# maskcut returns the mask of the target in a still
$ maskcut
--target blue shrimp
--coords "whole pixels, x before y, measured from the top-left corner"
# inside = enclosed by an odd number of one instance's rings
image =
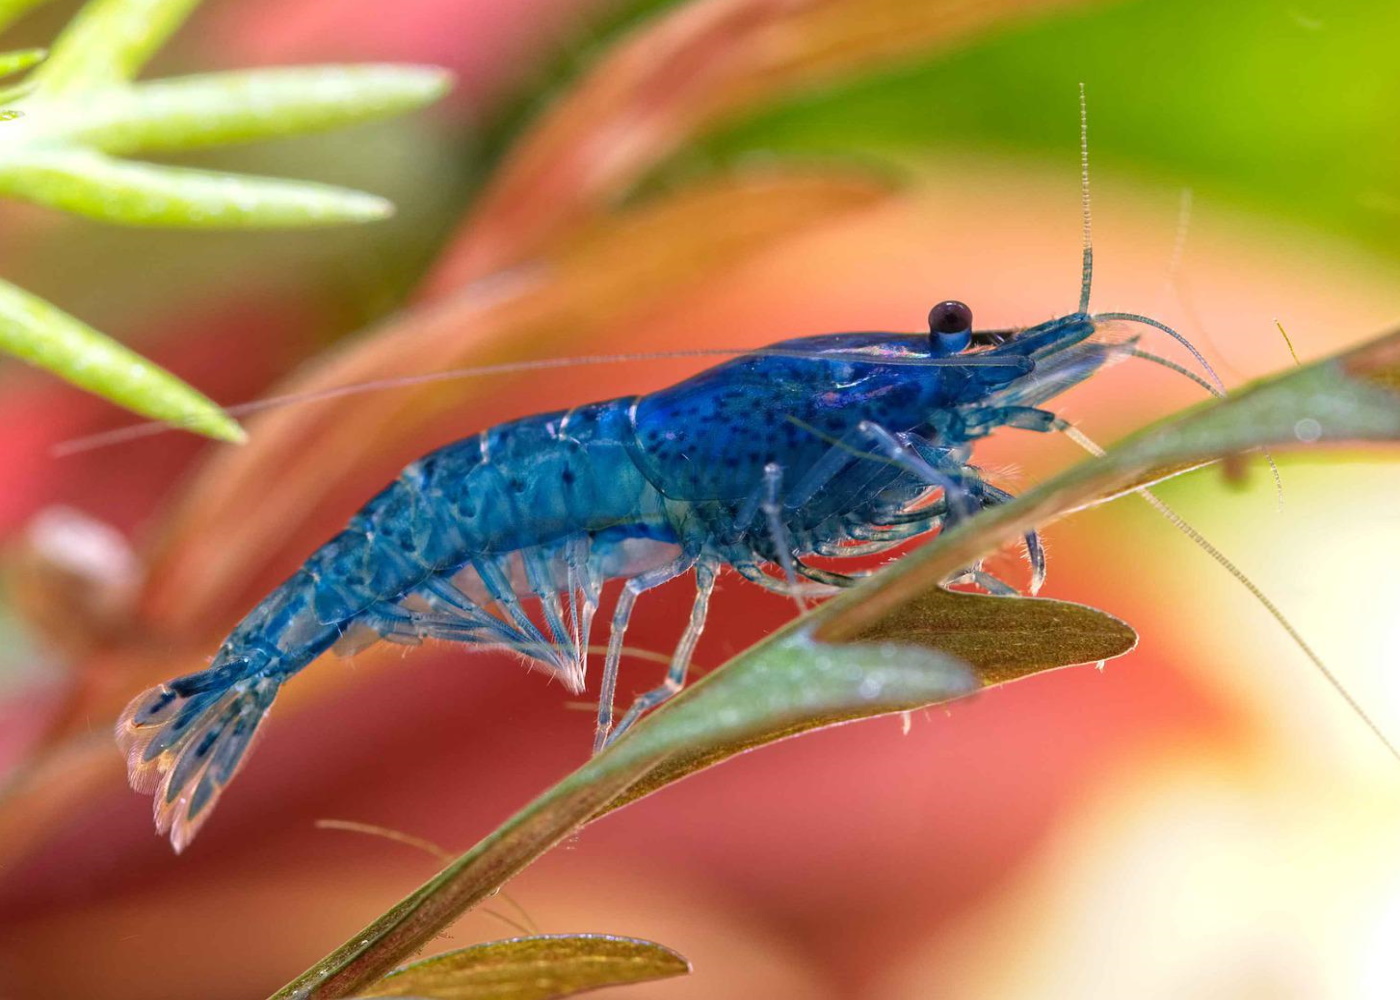
[[[179,852],[189,843],[240,766],[280,687],[329,649],[347,654],[381,639],[408,644],[434,639],[515,651],[542,666],[573,692],[583,691],[591,629],[605,583],[625,581],[613,612],[593,748],[601,749],[683,686],[719,571],[726,566],[757,585],[795,597],[850,586],[858,577],[808,564],[810,556],[853,557],[879,552],[1011,499],[970,464],[973,444],[999,427],[1062,432],[1069,426],[1042,405],[1124,356],[1159,361],[1217,391],[1184,369],[1137,350],[1135,340],[1094,339],[1099,320],[1135,320],[1185,340],[1158,322],[1128,313],[1088,313],[1092,258],[1086,217],[1083,277],[1078,311],[1022,330],[974,331],[969,307],[950,300],[931,309],[928,334],[877,332],[806,336],[734,358],[668,388],[508,422],[431,452],[410,465],[236,625],[207,668],[151,688],[131,701],[116,726],[134,789],[153,794],[156,824]],[[640,696],[614,725],[613,700],[625,633],[639,595],[693,570],[697,584],[691,613],[662,685]],[[1035,531],[1025,536],[1033,593],[1045,576],[1044,554]],[[963,578],[997,594],[1015,591],[974,565]]]
[[[180,850],[190,841],[237,770],[280,687],[328,649],[347,653],[379,639],[413,644],[428,638],[513,650],[542,665],[574,692],[583,691],[590,630],[605,582],[626,581],[612,617],[596,731],[598,749],[682,687],[718,572],[727,566],[754,583],[789,594],[850,585],[855,577],[808,565],[807,558],[878,552],[1010,498],[969,464],[972,443],[1001,426],[1044,431],[1060,429],[1058,417],[1038,405],[1088,378],[1110,361],[1133,352],[1133,342],[1092,341],[1096,320],[1082,311],[1023,330],[973,332],[968,306],[944,301],[930,312],[928,334],[850,333],[799,338],[728,361],[663,390],[510,421],[434,451],[412,463],[235,627],[206,669],[159,685],[134,698],[117,724],[133,788],[155,794],[156,827]],[[662,686],[639,697],[615,727],[611,705],[626,627],[640,594],[693,570],[697,581],[693,609]],[[1044,575],[1044,554],[1033,532],[1026,539],[1035,588]],[[970,578],[990,589],[1010,589],[972,566]],[[538,622],[526,612],[526,601],[538,602]]]

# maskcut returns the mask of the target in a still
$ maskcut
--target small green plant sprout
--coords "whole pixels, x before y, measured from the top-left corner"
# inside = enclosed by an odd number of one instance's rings
[[[0,80],[27,71],[21,83],[0,87],[0,194],[119,225],[188,228],[310,227],[373,221],[390,215],[393,205],[375,195],[326,185],[146,163],[125,158],[133,154],[180,151],[308,133],[395,114],[431,103],[451,86],[448,72],[434,67],[363,65],[257,69],[133,83],[135,75],[193,9],[199,0],[90,0],[46,52],[40,48],[0,53]],[[72,316],[10,284],[0,281],[0,348],[140,414],[222,440],[242,441],[243,430],[212,401],[168,372]],[[0,0],[1,30],[42,0]]]

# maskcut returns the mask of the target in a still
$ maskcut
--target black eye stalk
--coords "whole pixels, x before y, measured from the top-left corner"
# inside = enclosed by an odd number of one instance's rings
[[[972,311],[966,304],[955,300],[948,300],[938,304],[929,311],[930,347],[935,356],[947,356],[959,353],[970,345],[972,338]]]
[[[930,332],[936,334],[953,334],[971,331],[972,325],[972,311],[966,304],[955,300],[947,300],[931,308],[928,319]]]
[[[957,354],[971,347],[997,347],[1011,340],[1017,331],[1005,329],[972,331],[973,318],[971,310],[965,303],[955,300],[947,300],[933,307],[928,314],[931,352],[936,356],[947,356]]]

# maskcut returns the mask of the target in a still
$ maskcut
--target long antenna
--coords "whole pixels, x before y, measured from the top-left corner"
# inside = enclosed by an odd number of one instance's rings
[[[1085,86],[1082,81],[1079,85],[1082,218],[1083,224],[1083,248],[1081,289],[1078,312],[1082,314],[1087,313],[1089,307],[1092,279],[1093,260],[1089,166],[1089,152],[1087,126],[1087,107]]]
[[[1147,488],[1140,488],[1135,491],[1175,527],[1189,538],[1246,589],[1281,627],[1334,690],[1395,758],[1400,759],[1400,752],[1345,686],[1341,680],[1325,663],[1267,595],[1235,564],[1172,508]],[[1104,450],[1074,426],[1063,422],[1057,429],[1091,454],[1100,457],[1104,455]]]

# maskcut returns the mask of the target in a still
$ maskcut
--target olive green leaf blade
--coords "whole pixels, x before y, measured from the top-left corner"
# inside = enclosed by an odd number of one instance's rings
[[[277,995],[281,998],[341,997],[362,988],[403,957],[414,952],[463,911],[486,897],[551,846],[591,820],[696,771],[756,747],[816,728],[939,703],[973,692],[985,682],[1078,662],[1100,660],[1128,651],[1136,640],[1132,630],[1100,612],[1058,602],[953,594],[935,587],[927,597],[928,606],[948,605],[941,618],[944,634],[961,632],[968,663],[926,646],[886,641],[839,645],[816,642],[811,634],[812,615],[802,619],[727,663],[639,722],[630,733],[535,800],[473,849]],[[1035,606],[1044,640],[1039,648],[1030,640],[1007,654],[998,640],[1008,618],[1021,606]],[[1043,605],[1062,609],[1059,618],[1044,615]]]
[[[311,133],[394,115],[432,103],[449,91],[453,76],[437,67],[363,64],[359,65],[297,67],[225,72],[154,81],[103,94],[72,113],[63,130],[67,140],[109,153],[183,150]]]
[[[30,48],[0,53],[0,78],[8,76],[31,68],[44,60],[48,50],[40,48]]]
[[[0,349],[48,370],[81,387],[104,396],[136,412],[225,441],[242,442],[243,430],[213,402],[168,372],[50,304],[0,280]]]
[[[36,82],[46,97],[96,90],[129,82],[189,15],[201,0],[91,0],[79,12],[54,42],[50,57],[36,75]]]
[[[968,690],[905,708],[922,707],[988,686],[1057,668],[1107,660],[1133,650],[1138,636],[1129,625],[1099,610],[1071,602],[1034,598],[1012,599],[951,591],[935,586],[907,602],[897,612],[838,647],[816,642],[810,647],[827,655],[832,649],[891,650],[895,656],[914,656],[921,647],[951,662],[971,666],[974,685]],[[881,714],[862,704],[845,714],[833,713],[800,721],[781,729],[774,727],[727,736],[715,732],[686,746],[672,746],[659,763],[590,818],[590,822],[688,775],[759,746],[817,728]],[[715,709],[707,705],[697,710],[688,704],[695,695],[685,692],[652,714],[677,731],[711,725],[704,716]],[[766,655],[781,658],[789,642],[801,645],[820,618],[815,611],[772,638],[778,642]],[[671,713],[697,716],[692,723]],[[638,733],[648,732],[639,722]]]
[[[377,196],[328,185],[123,161],[78,148],[31,150],[0,165],[0,193],[119,225],[191,228],[265,228],[312,227],[380,219],[392,214],[392,203]]]
[[[690,973],[689,963],[676,952],[649,941],[607,935],[583,934],[579,935],[543,935],[485,943],[435,956],[400,969],[371,985],[360,997],[415,997],[436,1000],[553,1000],[600,988],[660,980]]]

